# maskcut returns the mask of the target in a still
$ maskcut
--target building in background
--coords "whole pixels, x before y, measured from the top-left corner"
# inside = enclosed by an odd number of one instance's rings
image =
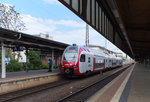
[[[14,54],[15,52],[16,56],[15,54],[15,59],[18,59],[18,61],[22,63],[26,63],[26,59],[25,50],[23,51],[17,51],[12,53]],[[18,58],[18,53],[20,53],[20,57]]]
[[[41,33],[37,35],[36,36],[50,40],[53,40],[53,38],[52,35],[51,37],[49,33],[43,34],[45,33]]]

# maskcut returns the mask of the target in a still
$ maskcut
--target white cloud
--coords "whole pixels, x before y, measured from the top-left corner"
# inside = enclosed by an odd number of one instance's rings
[[[23,21],[25,22],[27,29],[27,31],[24,31],[24,33],[31,34],[48,33],[46,32],[50,33],[51,36],[53,36],[54,40],[57,41],[69,44],[77,43],[75,44],[80,45],[85,45],[85,23],[82,23],[71,20],[61,20],[57,21],[50,19],[45,19],[32,17],[31,15],[22,15],[23,17]],[[90,44],[94,45],[103,46],[104,48],[105,44],[105,38],[98,33],[98,32],[91,28],[90,29],[89,34]],[[116,52],[120,52],[120,50],[111,43],[110,42],[108,43],[107,41],[107,49],[109,49]],[[61,26],[64,27],[64,30],[58,28],[60,27],[57,26]],[[65,28],[69,28],[69,30],[65,30]],[[69,27],[71,27],[71,31],[70,29]]]
[[[70,27],[85,27],[85,23],[81,23],[71,20],[58,20],[60,21],[47,20],[48,23],[56,25],[62,25]]]
[[[54,40],[66,43],[71,44],[75,43],[79,45],[84,45],[85,41],[85,23],[82,23],[71,20],[60,20],[56,21],[51,19],[45,19],[32,17],[31,15],[22,15],[23,17],[23,21],[25,22],[27,29],[24,33],[33,34],[45,33],[48,32],[53,36]],[[91,33],[93,37],[94,37],[94,36],[96,32],[94,30],[90,30],[92,31]],[[58,26],[60,26],[64,27],[63,31],[62,29],[61,31]],[[65,29],[69,29],[70,28],[72,29],[68,31],[69,30],[64,30]]]
[[[13,6],[12,4],[4,3],[4,5],[8,7],[10,6],[14,7]]]
[[[53,4],[59,4],[59,1],[57,0],[42,0],[46,3]]]
[[[81,29],[77,30],[67,31],[62,32],[60,31],[56,31],[54,35],[54,40],[59,41],[70,44],[76,43],[78,45],[84,45],[85,35],[85,29]]]
[[[49,32],[53,32],[56,28],[55,26],[47,24],[44,20],[40,18],[36,18],[29,15],[21,15],[23,16],[23,20],[26,26],[27,30],[23,32],[30,34],[36,34]]]
[[[86,25],[84,23],[80,23],[75,21],[69,20],[61,20],[57,21],[49,19],[36,18],[31,16],[32,15],[22,15],[24,23],[26,24],[27,30],[28,31],[24,31],[25,33],[34,34],[44,33],[46,32],[53,33],[57,30],[56,29],[58,30],[58,25],[60,25],[64,27],[66,26],[67,28],[71,27],[75,29],[76,27],[81,28],[82,28]]]

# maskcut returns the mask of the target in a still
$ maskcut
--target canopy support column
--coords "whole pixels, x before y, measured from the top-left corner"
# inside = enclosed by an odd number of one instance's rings
[[[55,69],[53,67],[55,66],[53,65],[54,63],[54,49],[52,49],[52,62],[53,62],[52,67],[52,71]]]
[[[28,72],[28,60],[29,62],[28,57],[28,47],[26,47],[26,72]]]
[[[1,78],[6,78],[6,70],[5,57],[5,49],[3,41],[1,44],[2,50],[2,54],[1,52],[2,56],[2,71]]]

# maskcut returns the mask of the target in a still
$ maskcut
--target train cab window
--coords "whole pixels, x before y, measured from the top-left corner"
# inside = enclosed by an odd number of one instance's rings
[[[90,56],[88,59],[88,63],[90,63]]]
[[[85,55],[83,53],[80,58],[80,62],[85,62]]]

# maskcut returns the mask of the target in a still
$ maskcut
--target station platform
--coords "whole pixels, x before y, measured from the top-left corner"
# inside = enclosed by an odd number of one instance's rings
[[[137,63],[133,65],[120,75],[112,81],[106,86],[95,94],[88,99],[87,102],[150,102],[150,69],[145,67],[144,65]]]
[[[34,86],[43,84],[59,80],[59,70],[53,70],[52,72],[48,72],[48,69],[43,69],[45,70],[31,70],[27,72],[24,71],[20,72],[7,72],[6,77],[7,78],[0,78],[0,94],[1,94],[13,91],[18,90],[25,88],[32,87]]]

